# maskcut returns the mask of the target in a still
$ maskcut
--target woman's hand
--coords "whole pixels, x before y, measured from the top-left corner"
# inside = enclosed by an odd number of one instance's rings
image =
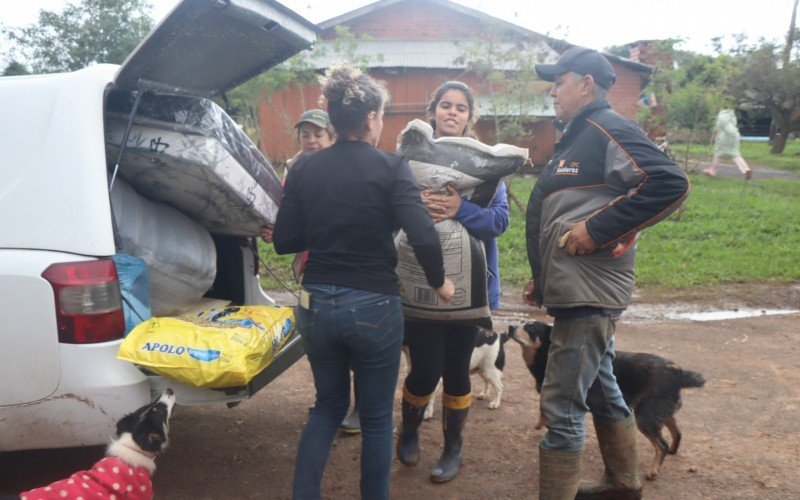
[[[429,189],[422,192],[422,200],[428,211],[435,223],[454,218],[461,204],[461,199],[456,190],[447,184],[448,195],[439,194]]]
[[[445,278],[445,280],[442,286],[434,289],[436,293],[441,300],[446,303],[450,303],[454,295],[455,291],[454,284],[449,278]]]
[[[273,234],[274,226],[273,224],[269,224],[261,228],[260,234],[262,239],[267,243],[272,243],[273,239]]]

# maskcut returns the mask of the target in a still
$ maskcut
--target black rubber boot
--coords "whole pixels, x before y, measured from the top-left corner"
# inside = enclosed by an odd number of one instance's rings
[[[402,422],[396,445],[396,454],[401,463],[406,466],[416,466],[419,461],[420,454],[419,447],[419,436],[418,429],[423,419],[425,409],[430,398],[430,395],[425,397],[418,397],[411,394],[404,386],[403,390],[402,411]]]
[[[601,453],[605,466],[605,476],[600,482],[588,482],[582,481],[575,499],[640,499],[642,495],[642,486],[637,473],[637,455],[636,438],[637,430],[634,416],[633,415],[621,421],[610,423],[604,423],[594,419],[595,427]]]
[[[455,478],[458,473],[462,460],[462,434],[469,410],[469,405],[471,401],[471,394],[460,397],[454,397],[443,394],[443,417],[444,449],[431,474],[431,480],[436,483],[442,483],[450,481]]]
[[[582,455],[582,450],[575,452],[560,451],[547,449],[539,446],[539,481],[540,485],[539,500],[574,500],[578,488],[580,478]]]

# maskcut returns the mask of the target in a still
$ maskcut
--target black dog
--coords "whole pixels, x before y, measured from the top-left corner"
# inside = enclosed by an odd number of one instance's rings
[[[681,406],[680,392],[682,388],[702,387],[705,383],[703,376],[695,371],[682,370],[671,361],[653,354],[616,351],[616,356],[613,362],[613,371],[626,403],[634,410],[637,427],[653,445],[655,449],[655,455],[647,479],[655,479],[667,453],[673,454],[677,452],[681,439],[681,434],[675,419],[675,414]],[[552,326],[539,321],[535,321],[519,326],[509,326],[509,336],[521,344],[524,361],[535,380],[537,392],[541,392],[548,356]],[[662,435],[662,430],[665,425],[672,436],[672,443],[670,447]],[[536,428],[547,424],[540,419]]]

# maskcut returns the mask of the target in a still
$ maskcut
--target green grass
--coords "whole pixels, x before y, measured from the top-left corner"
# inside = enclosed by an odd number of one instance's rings
[[[272,245],[264,242],[259,237],[258,241],[259,247],[259,253],[262,259],[269,267],[269,271],[263,269],[263,265],[259,266],[262,277],[261,280],[262,287],[266,290],[284,290],[285,287],[295,291],[297,288],[297,284],[294,280],[291,265],[294,258],[294,254],[286,255],[280,255],[276,254]]]
[[[772,282],[788,283],[800,280],[800,182],[772,179],[745,182],[740,179],[710,179],[704,176],[691,175],[692,191],[681,220],[676,222],[674,216],[643,232],[638,242],[637,285],[642,288],[661,287],[672,289],[727,283]],[[498,242],[503,283],[521,286],[530,278],[525,242],[524,213],[510,200],[510,227]],[[276,256],[270,245],[261,243],[260,251],[262,256],[285,283],[294,286],[290,268],[292,256]],[[525,207],[534,181],[534,177],[513,177],[510,188]],[[269,275],[263,282],[265,288],[276,289],[282,287]]]
[[[789,140],[781,156],[770,154],[771,145],[765,142],[751,142],[741,141],[740,146],[740,151],[743,157],[751,167],[765,167],[791,171],[800,174],[800,140]],[[692,144],[689,149],[689,160],[708,162],[712,161],[713,149],[709,144]],[[671,143],[672,154],[681,162],[685,159],[685,144]],[[723,158],[722,162],[731,163],[730,158]]]
[[[637,268],[637,282],[640,286],[661,285],[672,288],[725,283],[770,282],[791,282],[800,279],[800,183],[777,180],[768,180],[747,183],[741,180],[715,179],[692,176],[693,189],[680,222],[669,219],[644,232],[640,240]]]

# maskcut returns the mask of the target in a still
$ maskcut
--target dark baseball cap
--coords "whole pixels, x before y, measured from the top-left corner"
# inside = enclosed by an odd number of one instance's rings
[[[568,49],[563,53],[555,64],[535,64],[535,70],[541,79],[551,82],[559,75],[569,72],[574,72],[583,75],[591,75],[596,83],[607,90],[614,84],[616,77],[613,67],[607,59],[596,50],[584,47],[575,46]]]
[[[299,128],[303,123],[308,122],[326,130],[330,128],[330,121],[328,113],[320,109],[312,109],[304,112],[300,117],[298,121],[295,125],[295,128]]]

